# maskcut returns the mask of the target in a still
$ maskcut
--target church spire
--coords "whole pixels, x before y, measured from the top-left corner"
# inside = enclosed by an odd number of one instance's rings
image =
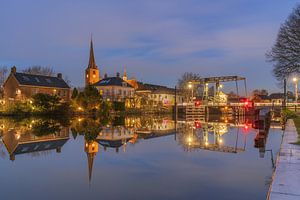
[[[98,151],[98,143],[95,141],[85,141],[85,151],[87,155],[88,165],[88,175],[89,183],[91,184],[92,175],[94,159]]]
[[[126,81],[127,81],[127,76],[126,69],[124,67],[123,80]]]
[[[94,55],[93,44],[92,38],[91,36],[90,48],[90,52],[89,61],[88,68],[90,68],[97,69],[97,68]]]
[[[96,83],[100,80],[100,73],[98,67],[96,65],[94,53],[93,46],[93,41],[91,36],[90,47],[90,53],[88,66],[85,71],[85,80],[86,86],[88,85],[92,85]]]
[[[93,168],[93,164],[96,153],[87,153],[88,163],[88,171],[89,183],[91,183],[92,175]]]

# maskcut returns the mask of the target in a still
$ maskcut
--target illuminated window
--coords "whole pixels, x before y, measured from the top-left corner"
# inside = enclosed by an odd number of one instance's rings
[[[21,94],[21,90],[19,89],[17,89],[16,92],[17,95]]]
[[[87,79],[89,77],[87,73],[86,76]]]

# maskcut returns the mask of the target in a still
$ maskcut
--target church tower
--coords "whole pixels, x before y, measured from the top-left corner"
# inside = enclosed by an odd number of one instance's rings
[[[123,78],[124,81],[127,81],[127,76],[126,69],[124,69]]]
[[[85,82],[86,86],[89,85],[96,83],[100,80],[100,75],[98,67],[97,68],[94,55],[93,46],[93,42],[91,37],[90,47],[90,51],[89,62],[87,69],[85,71]]]

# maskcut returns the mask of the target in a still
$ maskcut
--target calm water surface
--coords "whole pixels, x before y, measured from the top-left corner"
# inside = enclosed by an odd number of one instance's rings
[[[271,129],[266,141],[259,144],[260,148],[256,148],[254,140],[257,131],[250,128],[249,122],[224,119],[218,122],[200,123],[179,121],[176,125],[169,117],[134,117],[109,121],[79,118],[69,121],[60,122],[53,120],[31,119],[16,121],[5,119],[0,119],[0,132],[1,136],[0,149],[0,199],[42,199],[46,200],[61,199],[172,199],[239,199],[248,200],[265,199],[272,173],[271,153],[263,150],[272,150],[275,157],[278,152],[282,131],[275,128]]]

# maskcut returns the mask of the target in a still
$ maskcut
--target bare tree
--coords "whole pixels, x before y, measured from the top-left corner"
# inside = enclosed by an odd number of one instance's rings
[[[1,66],[0,69],[0,85],[1,87],[4,83],[6,79],[8,74],[8,70],[6,66]]]
[[[285,22],[281,26],[278,33],[276,41],[270,52],[266,53],[267,60],[274,63],[274,67],[273,72],[275,77],[280,81],[289,76],[293,73],[300,73],[300,5],[298,5],[293,11]]]
[[[54,76],[55,74],[55,72],[52,67],[36,66],[32,66],[28,67],[26,69],[22,70],[23,73],[32,74],[39,75]]]
[[[31,66],[29,67],[25,68],[27,69],[22,70],[23,73],[39,75],[51,76],[55,76],[56,74],[56,73],[53,69],[52,67],[36,66]],[[67,76],[63,77],[63,78],[68,85],[71,85],[71,82],[69,78],[67,77],[69,76]]]
[[[190,72],[185,72],[178,80],[177,86],[178,88],[185,97],[187,97],[191,95],[191,91],[188,87],[188,83],[191,81],[196,81],[200,79],[201,78],[199,74],[194,73]],[[193,87],[194,96],[199,96],[203,93],[201,91],[203,87],[200,85],[194,85]]]
[[[256,89],[252,91],[252,95],[255,96],[262,95],[266,95],[267,96],[268,95],[268,91],[265,89]]]

